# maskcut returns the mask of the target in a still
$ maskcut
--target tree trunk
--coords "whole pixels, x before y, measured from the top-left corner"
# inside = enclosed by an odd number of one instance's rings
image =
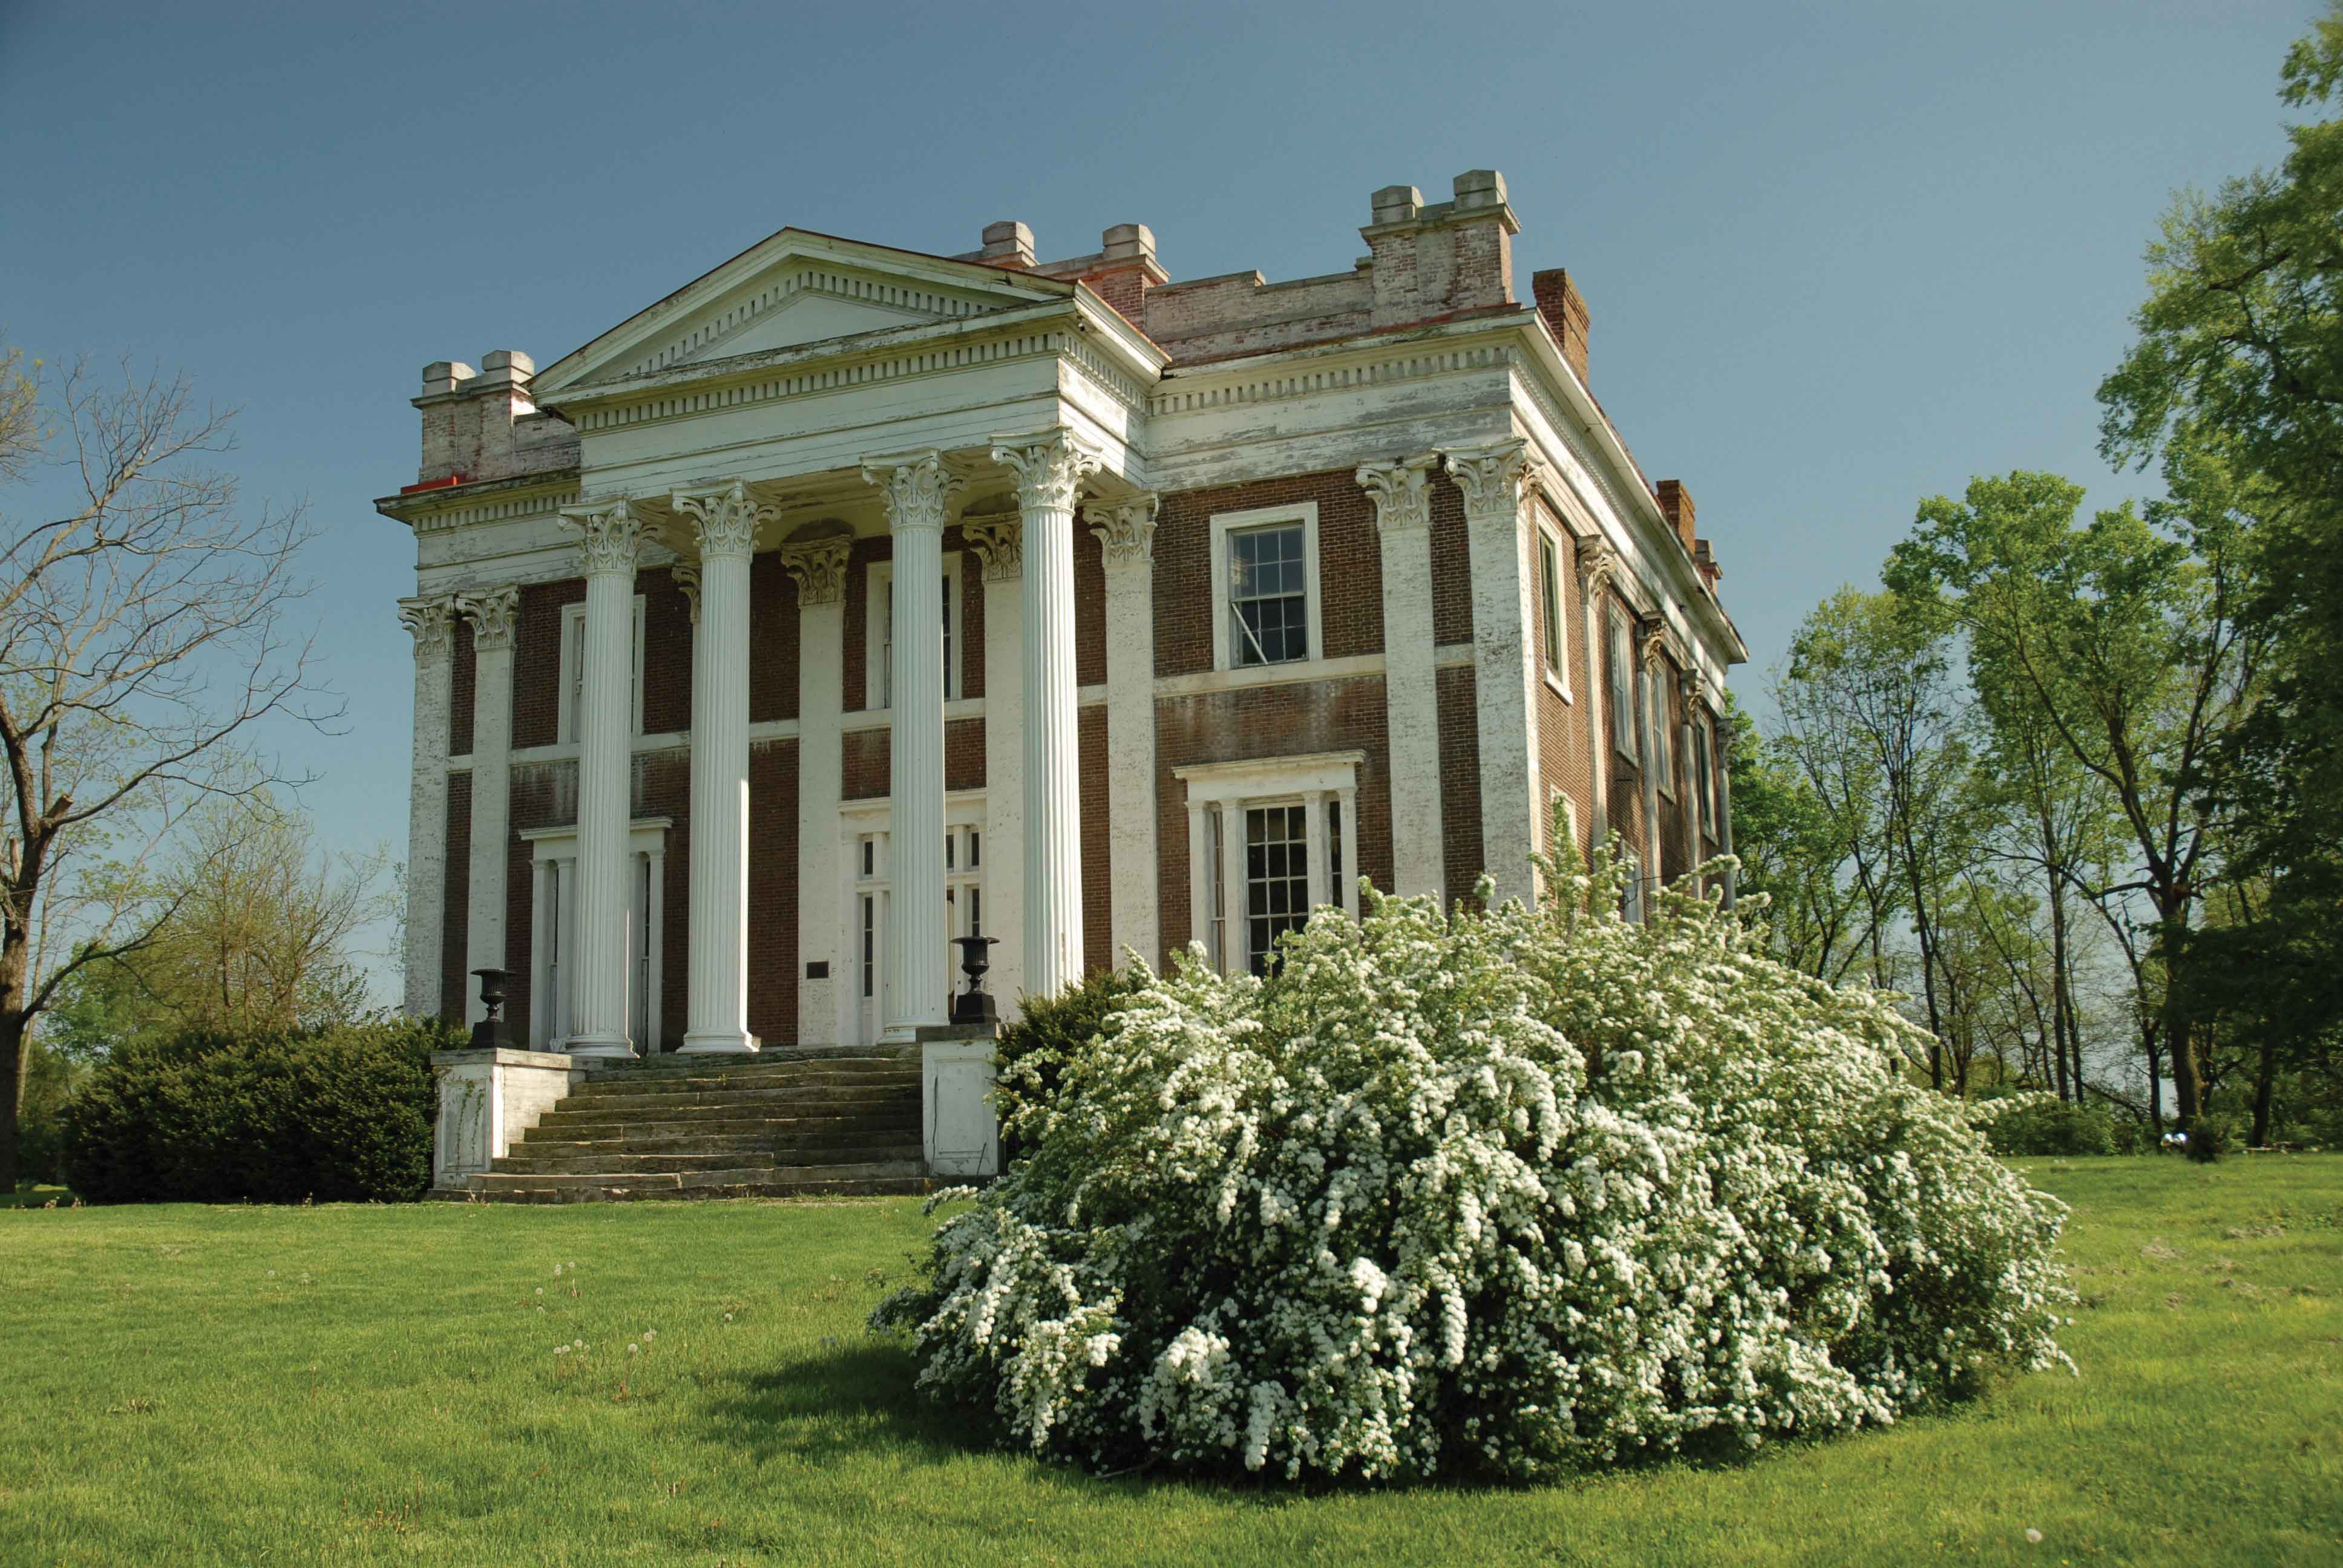
[[[2266,1029],[2260,1046],[2256,1078],[2252,1121],[2252,1145],[2265,1148],[2269,1144],[2277,1053],[2275,1037]]]
[[[2166,1130],[2161,1083],[2163,1058],[2158,1040],[2157,1025],[2154,1019],[2144,1018],[2141,1022],[2148,1074],[2149,1107],[2152,1130],[2159,1139]]]
[[[2071,1030],[2070,997],[2066,983],[2067,938],[2061,875],[2055,869],[2048,879],[2053,945],[2052,960],[2052,1050],[2057,1094],[2061,1101],[2081,1102],[2083,1095],[2078,1074],[2070,1090],[2067,1050]]]
[[[14,1196],[19,1175],[19,1117],[23,1098],[25,1040],[29,1020],[23,1010],[28,979],[28,931],[13,919],[0,923],[0,1084],[5,1084],[5,1092],[0,1092],[0,1195]]]

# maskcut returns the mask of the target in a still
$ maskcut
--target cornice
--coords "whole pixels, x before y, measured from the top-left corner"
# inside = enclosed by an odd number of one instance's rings
[[[1137,410],[1160,367],[1161,355],[1145,339],[1104,319],[1113,313],[1074,296],[960,319],[884,328],[808,344],[702,361],[567,388],[545,399],[583,434],[920,377],[950,373],[986,364],[1046,357],[1071,359],[1120,400]]]
[[[504,479],[477,481],[379,498],[372,503],[377,513],[424,533],[508,518],[541,515],[578,502],[579,497],[580,469],[572,467],[532,473]]]

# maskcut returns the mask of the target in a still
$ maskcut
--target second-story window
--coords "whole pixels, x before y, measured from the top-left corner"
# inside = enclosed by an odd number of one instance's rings
[[[1640,749],[1637,740],[1638,718],[1634,704],[1639,684],[1635,677],[1632,633],[1627,616],[1614,604],[1608,609],[1608,699],[1610,706],[1610,725],[1614,749],[1631,762],[1638,761]]]
[[[1560,570],[1557,548],[1552,537],[1542,530],[1538,534],[1541,607],[1543,617],[1543,651],[1545,667],[1558,680],[1564,678]]]
[[[1241,668],[1302,660],[1309,657],[1307,588],[1304,558],[1304,527],[1298,522],[1230,533],[1227,537],[1231,663]]]

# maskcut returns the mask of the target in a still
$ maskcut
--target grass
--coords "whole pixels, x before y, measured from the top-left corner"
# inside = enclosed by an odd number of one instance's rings
[[[2240,1158],[2208,1171],[2167,1159],[2021,1161],[2035,1179],[2075,1205],[2067,1249],[2085,1302],[2067,1340],[2083,1374],[2016,1377],[1962,1410],[1717,1468],[1669,1463],[1544,1488],[1332,1495],[1140,1477],[1104,1481],[976,1447],[958,1424],[911,1399],[905,1352],[860,1325],[925,1233],[916,1204],[23,1209],[0,1213],[0,1330],[10,1351],[0,1401],[0,1563],[222,1564],[374,1562],[478,1564],[1182,1563],[2335,1563],[2343,1545],[2343,1157]]]

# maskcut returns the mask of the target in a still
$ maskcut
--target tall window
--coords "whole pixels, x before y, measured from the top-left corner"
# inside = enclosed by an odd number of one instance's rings
[[[1615,603],[1608,608],[1608,698],[1612,735],[1615,749],[1631,761],[1638,760],[1640,749],[1636,739],[1637,720],[1634,706],[1637,685],[1629,618]]]
[[[1695,799],[1693,809],[1702,816],[1701,828],[1703,836],[1709,839],[1716,839],[1719,817],[1715,812],[1710,730],[1705,723],[1695,722],[1693,728]]]
[[[1541,604],[1544,620],[1542,643],[1545,668],[1559,679],[1564,678],[1562,605],[1558,553],[1554,538],[1539,529]]]
[[[1674,749],[1675,722],[1669,690],[1670,682],[1665,678],[1664,668],[1655,668],[1648,673],[1646,679],[1653,732],[1653,760],[1659,789],[1673,799],[1678,791]]]
[[[1300,522],[1230,533],[1228,582],[1232,663],[1240,668],[1305,659],[1309,657],[1303,526]]]
[[[1249,962],[1253,974],[1266,974],[1278,936],[1305,925],[1309,915],[1310,895],[1306,843],[1308,817],[1302,805],[1251,808],[1244,812],[1246,838],[1246,908]]]

